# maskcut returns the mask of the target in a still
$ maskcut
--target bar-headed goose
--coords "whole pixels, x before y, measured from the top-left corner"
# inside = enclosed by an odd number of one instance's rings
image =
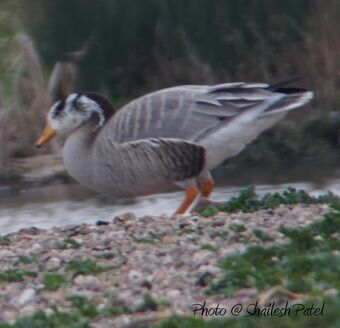
[[[63,150],[63,156],[66,169],[75,180],[87,187],[101,193],[113,196],[130,196],[151,194],[165,190],[171,185],[176,185],[186,190],[185,198],[176,213],[184,213],[191,205],[197,196],[209,197],[214,185],[209,171],[226,159],[237,154],[263,131],[284,117],[288,111],[304,105],[313,98],[313,92],[296,88],[276,87],[261,83],[248,83],[238,82],[210,86],[188,85],[169,88],[151,93],[132,101],[115,113],[107,98],[95,93],[74,93],[55,103],[49,111],[45,130],[37,142],[37,146],[41,146],[58,134],[68,134]]]

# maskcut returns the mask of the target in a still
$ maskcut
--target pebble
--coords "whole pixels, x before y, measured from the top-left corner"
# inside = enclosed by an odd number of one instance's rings
[[[174,236],[168,236],[170,235],[166,236],[162,239],[162,243],[163,242],[166,244],[173,244],[177,242],[177,238]]]
[[[212,278],[212,274],[208,271],[206,271],[202,273],[198,278],[195,283],[196,286],[200,286],[203,287],[207,286],[208,280]]]
[[[55,312],[53,309],[49,308],[45,309],[44,311],[46,315],[46,316],[50,316],[54,314]]]
[[[202,250],[195,252],[192,257],[193,263],[194,261],[195,266],[198,266],[203,264],[207,262],[208,260],[208,258],[212,257],[212,252],[207,250]]]
[[[226,223],[224,218],[214,218],[211,225],[214,227],[220,227],[225,225],[225,223]]]
[[[29,302],[34,299],[36,295],[36,291],[34,289],[30,288],[29,289],[25,289],[20,295],[18,300],[18,304],[20,305],[27,304],[25,303]]]
[[[50,308],[52,304],[63,310],[69,309],[70,305],[68,298],[72,296],[81,296],[93,302],[99,308],[125,306],[133,309],[143,302],[144,295],[151,293],[155,300],[164,300],[170,302],[169,312],[191,316],[192,312],[189,305],[205,299],[209,305],[225,302],[250,302],[256,295],[255,289],[245,289],[231,299],[216,295],[205,294],[207,280],[217,280],[223,273],[219,265],[220,260],[235,253],[242,253],[250,244],[283,243],[288,239],[277,229],[282,225],[293,227],[300,227],[314,221],[329,209],[325,206],[315,205],[301,206],[297,205],[252,213],[219,213],[211,219],[191,215],[169,217],[165,216],[156,217],[146,216],[137,219],[133,213],[126,213],[115,217],[112,224],[99,226],[84,224],[38,231],[32,230],[31,234],[13,233],[9,244],[0,248],[0,270],[24,270],[38,272],[38,277],[24,277],[24,281],[13,283],[0,283],[0,322],[12,321],[24,315],[30,315],[38,309],[43,309],[48,315],[55,312]],[[83,274],[76,274],[67,267],[72,260],[84,261],[91,260],[98,266],[113,268],[106,272]],[[123,317],[130,322],[134,322],[134,317],[150,313],[114,316],[108,322],[101,317],[96,318],[95,327],[122,327]],[[55,291],[46,291],[44,276],[49,272],[55,272],[65,277],[67,283]],[[261,229],[273,238],[273,242],[265,242],[253,237],[252,228]],[[76,248],[63,249],[59,247],[68,235],[81,246]],[[161,238],[144,242],[138,242],[138,237],[146,235],[149,231]],[[14,260],[21,255],[26,255],[34,258],[32,263],[22,263]],[[235,224],[242,224],[246,227],[246,232],[235,232],[230,229]],[[215,251],[202,249],[203,244],[214,245]],[[325,285],[326,293],[330,295],[335,294],[335,290]],[[340,251],[334,251],[334,255],[339,256]]]
[[[31,316],[36,312],[37,308],[36,306],[32,305],[28,305],[21,308],[19,312],[21,317],[30,316]]]
[[[48,271],[54,271],[60,268],[61,264],[61,260],[59,258],[55,257],[50,257],[45,264],[45,269]]]
[[[140,271],[134,270],[130,270],[128,273],[128,277],[131,282],[137,284],[142,282],[143,280],[143,275]]]
[[[1,250],[0,253],[0,260],[3,259],[11,257],[15,257],[17,255],[13,252],[11,251],[4,249],[6,250]]]
[[[47,238],[40,243],[43,248],[44,249],[48,250],[49,249],[55,249],[59,247],[60,245],[60,241],[56,238]]]
[[[77,289],[75,288],[78,286],[75,286],[68,290],[66,290],[65,295],[67,299],[75,297],[83,298],[89,301],[93,301],[97,299],[98,295],[98,292],[86,289],[79,289],[79,285]]]
[[[152,284],[147,280],[145,280],[141,283],[141,287],[143,287],[150,290],[152,288]]]
[[[17,317],[17,312],[13,310],[12,311],[10,310],[4,310],[0,315],[0,320],[3,322],[10,322],[14,321]]]
[[[338,290],[334,288],[329,288],[324,291],[325,295],[332,297],[336,297],[338,294]]]
[[[171,299],[175,299],[180,297],[181,295],[181,291],[177,289],[174,289],[167,291],[166,296],[170,298]]]
[[[42,229],[39,229],[35,227],[30,227],[26,228],[23,228],[18,231],[19,234],[27,234],[36,235],[43,231]]]
[[[219,250],[219,254],[221,258],[222,258],[235,254],[236,250],[232,248],[220,248]]]
[[[79,246],[83,245],[84,242],[82,238],[80,237],[76,237],[78,238],[72,238]]]
[[[117,297],[117,301],[120,303],[125,304],[127,304],[129,299],[131,299],[132,295],[131,290],[128,290],[118,293]]]
[[[197,271],[200,272],[210,272],[212,274],[216,274],[220,272],[221,272],[221,270],[218,266],[214,265],[201,265],[198,269]]]
[[[102,220],[98,220],[96,223],[97,226],[105,226],[110,224],[110,222]]]
[[[124,223],[128,221],[133,221],[137,220],[137,218],[134,213],[130,212],[126,212],[128,213],[125,213],[115,217],[113,220],[113,223],[115,223],[119,224]]]
[[[244,225],[245,223],[245,219],[243,218],[237,218],[239,219],[233,220],[232,224],[233,222],[233,225]]]
[[[44,253],[44,249],[40,244],[36,243],[38,244],[34,244],[28,251],[28,254],[33,255],[37,255],[42,253],[43,251]]]
[[[74,283],[77,285],[85,287],[90,287],[94,288],[98,286],[99,284],[99,280],[97,277],[89,275],[79,275],[74,279]]]

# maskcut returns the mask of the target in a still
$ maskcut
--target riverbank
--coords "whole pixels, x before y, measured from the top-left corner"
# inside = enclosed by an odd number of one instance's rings
[[[137,218],[130,212],[104,222],[99,217],[96,225],[81,224],[44,230],[30,228],[1,237],[0,270],[0,322],[12,322],[22,317],[31,317],[38,310],[43,310],[46,316],[40,313],[40,320],[61,320],[79,323],[78,327],[143,327],[150,327],[161,319],[170,317],[174,314],[182,316],[193,315],[192,307],[193,303],[222,304],[228,308],[237,303],[248,304],[262,297],[263,303],[273,297],[290,300],[310,298],[309,292],[294,292],[286,290],[287,281],[276,291],[269,292],[271,283],[259,285],[254,277],[243,287],[231,279],[227,286],[223,286],[226,270],[221,263],[232,256],[242,256],[250,248],[287,247],[292,238],[287,231],[307,228],[322,221],[329,208],[328,204],[305,204],[287,205],[254,211],[235,212],[237,202],[230,201],[228,211],[236,213],[219,212],[212,207],[199,215],[169,217],[165,216],[146,216]],[[319,282],[318,293],[324,295],[336,295],[336,289],[329,283]],[[282,259],[273,256],[273,265]],[[321,235],[311,237],[316,240],[326,238]],[[334,254],[339,258],[339,251],[334,249]]]

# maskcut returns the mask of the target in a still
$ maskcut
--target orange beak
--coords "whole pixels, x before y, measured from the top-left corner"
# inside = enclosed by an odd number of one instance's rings
[[[55,129],[54,129],[47,123],[45,128],[43,132],[38,140],[36,144],[36,148],[37,146],[38,148],[50,141],[51,139],[55,137],[57,133]]]

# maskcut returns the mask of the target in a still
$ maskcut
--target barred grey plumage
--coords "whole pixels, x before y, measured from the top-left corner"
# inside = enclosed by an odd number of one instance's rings
[[[66,168],[75,179],[86,186],[99,192],[115,196],[128,196],[146,194],[161,191],[173,183],[192,191],[186,195],[191,199],[196,193],[195,189],[200,188],[202,194],[208,196],[212,188],[209,171],[226,159],[237,154],[263,131],[277,122],[290,110],[304,105],[312,99],[313,93],[303,89],[275,87],[262,83],[249,83],[239,82],[207,86],[187,85],[160,90],[146,95],[130,102],[115,113],[106,98],[97,94],[89,93],[72,94],[54,105],[49,112],[48,123],[54,131],[71,132],[65,143],[63,154]],[[45,143],[43,136],[38,144]],[[62,111],[64,115],[56,115]]]

